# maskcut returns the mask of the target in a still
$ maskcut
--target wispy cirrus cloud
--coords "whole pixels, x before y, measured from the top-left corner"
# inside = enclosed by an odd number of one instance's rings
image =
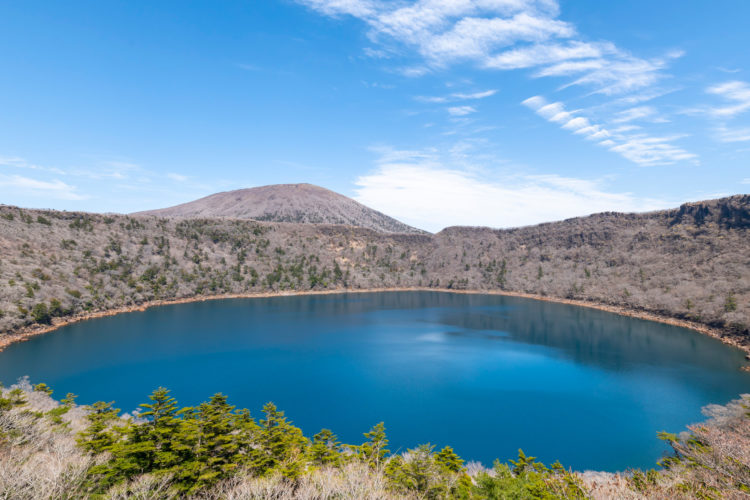
[[[15,156],[0,156],[0,167],[29,170],[32,170],[51,173],[59,175],[67,175],[67,172],[61,169],[54,167],[43,166],[30,162],[23,158]]]
[[[304,0],[303,3],[325,14],[333,16],[346,15],[350,15],[363,18],[375,15],[376,11],[376,7],[375,2],[368,0]]]
[[[175,173],[168,173],[167,172],[166,177],[176,182],[183,183],[189,180],[187,176]]]
[[[567,110],[562,102],[549,103],[544,97],[535,96],[521,102],[547,120],[557,124],[562,128],[589,140],[596,141],[599,145],[608,149],[641,166],[665,165],[688,160],[696,161],[698,156],[672,143],[684,136],[654,136],[637,132],[640,128],[633,126],[622,126],[611,130],[600,125],[591,122],[588,118]]]
[[[569,74],[586,69],[600,69],[605,63],[600,59],[607,54],[613,54],[617,52],[614,46],[610,43],[603,43],[595,44],[577,41],[572,41],[566,43],[536,44],[510,50],[488,57],[484,62],[484,66],[488,68],[508,70],[530,68],[550,64],[548,71],[543,76],[552,75]],[[572,65],[585,63],[585,67]],[[570,64],[564,68],[561,64]]]
[[[750,84],[744,81],[732,80],[713,85],[706,89],[706,93],[720,97],[726,102],[721,105],[715,105],[689,110],[688,113],[695,114],[704,114],[716,120],[717,124],[713,130],[713,138],[719,142],[726,144],[750,141],[750,127],[736,125],[737,117],[750,110]]]
[[[660,57],[646,58],[638,57],[606,40],[590,41],[574,25],[560,18],[560,8],[557,0],[423,0],[401,1],[337,0],[296,0],[320,13],[333,17],[352,16],[367,24],[369,38],[373,43],[400,47],[402,58],[411,62],[399,68],[402,74],[415,77],[441,70],[458,63],[473,63],[476,68],[491,71],[529,70],[531,78],[552,78],[565,79],[559,89],[582,87],[590,94],[610,100],[605,106],[612,114],[610,122],[622,124],[634,122],[662,123],[668,121],[653,107],[631,107],[636,104],[659,97],[669,92],[655,86],[669,76],[666,71],[672,61],[684,55],[680,50],[668,50]],[[604,140],[609,149],[641,165],[654,165],[696,159],[696,155],[671,144],[675,134],[664,136],[632,134],[627,137],[610,137],[614,134],[600,125],[587,122],[585,117],[577,116],[562,124],[565,128],[592,140]],[[423,102],[442,104],[460,100],[457,93],[449,96],[417,97]],[[474,112],[476,108],[454,106],[447,109],[452,116]],[[552,121],[561,121],[568,111],[559,111],[560,115]]]
[[[716,128],[715,132],[715,136],[718,141],[724,143],[745,142],[750,141],[750,127],[746,127],[733,129],[724,126]]]
[[[139,166],[133,163],[119,160],[113,160],[97,161],[95,167],[82,167],[76,166],[63,169],[55,166],[41,165],[35,163],[19,157],[4,157],[0,156],[0,167],[19,169],[50,173],[66,177],[75,177],[93,180],[102,180],[107,179],[120,180],[124,180],[135,174],[142,174],[146,172]]]
[[[496,89],[490,89],[488,90],[465,93],[458,92],[443,96],[420,96],[414,97],[417,101],[429,103],[444,103],[460,101],[485,99],[494,95],[499,91]]]
[[[15,174],[11,175],[0,174],[0,188],[12,189],[32,196],[63,200],[83,200],[89,197],[77,192],[77,188],[58,179],[50,180],[41,180]]]
[[[653,117],[656,113],[656,111],[653,107],[647,106],[641,106],[639,107],[631,108],[617,113],[611,121],[614,123],[627,123]]]
[[[148,170],[133,162],[120,159],[103,159],[91,160],[91,165],[60,168],[55,166],[42,165],[18,156],[0,156],[0,196],[5,202],[25,206],[40,206],[40,200],[49,199],[77,202],[88,199],[90,204],[98,200],[101,211],[118,211],[121,206],[138,208],[132,193],[142,197],[152,196],[154,198],[146,203],[157,205],[179,193],[190,191],[202,194],[211,190],[208,186],[194,181],[188,176],[174,172],[161,173]],[[69,206],[76,209],[82,205],[76,203]]]
[[[713,107],[708,110],[711,115],[722,118],[730,118],[746,111],[750,110],[750,84],[743,81],[734,80],[726,82],[709,87],[706,91],[710,94],[720,96],[731,103],[727,105]]]
[[[339,17],[346,15],[360,19],[368,26],[370,39],[376,43],[398,43],[410,49],[421,58],[421,62],[402,68],[404,74],[416,76],[460,62],[473,61],[479,68],[502,70],[535,68],[534,77],[572,77],[568,84],[592,87],[597,92],[609,95],[623,93],[647,87],[664,77],[662,73],[670,60],[682,55],[681,51],[672,51],[659,58],[649,59],[638,58],[607,41],[593,42],[585,41],[572,23],[559,19],[560,9],[556,0],[482,0],[472,1],[418,0],[410,2],[355,0],[296,0],[324,15]]]
[[[472,106],[454,106],[446,108],[447,112],[452,116],[459,117],[468,115],[477,112],[476,108]]]
[[[589,214],[595,212],[615,210],[628,212],[652,210],[675,205],[669,201],[640,198],[630,193],[606,190],[606,181],[599,179],[584,179],[553,175],[514,175],[490,176],[479,171],[469,171],[436,150],[404,151],[383,148],[373,171],[358,178],[355,198],[360,202],[389,214],[418,227],[433,231],[452,225],[481,225],[493,227],[516,227]]]

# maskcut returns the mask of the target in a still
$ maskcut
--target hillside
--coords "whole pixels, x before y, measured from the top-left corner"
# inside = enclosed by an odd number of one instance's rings
[[[167,208],[141,212],[132,215],[152,215],[162,217],[193,218],[197,217],[251,219],[260,221],[329,224],[343,225],[366,228],[385,233],[423,233],[424,231],[409,226],[340,194],[311,184],[280,184],[218,193],[187,203]]]
[[[448,228],[435,235],[383,233],[349,226],[267,222],[233,219],[140,217],[30,210],[0,205],[0,332],[8,333],[64,317],[133,306],[152,301],[235,293],[409,287],[461,290],[498,290],[617,306],[710,325],[748,346],[750,310],[750,195],[686,204],[677,209],[641,214],[606,213],[510,230],[458,227]]]

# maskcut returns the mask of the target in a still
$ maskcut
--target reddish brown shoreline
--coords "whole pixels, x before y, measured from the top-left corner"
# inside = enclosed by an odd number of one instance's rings
[[[364,293],[410,291],[427,291],[462,294],[477,294],[511,296],[592,308],[630,317],[648,320],[691,329],[700,333],[716,338],[724,343],[740,349],[747,353],[750,360],[750,346],[743,343],[726,331],[695,322],[624,307],[572,299],[557,298],[527,293],[495,290],[459,290],[419,287],[403,288],[347,289],[267,292],[258,292],[201,296],[147,302],[140,305],[117,308],[109,310],[86,313],[64,318],[55,318],[52,325],[41,326],[37,325],[26,327],[0,337],[0,352],[13,343],[25,341],[35,336],[51,332],[67,325],[82,321],[131,312],[144,311],[149,308],[154,307],[203,301],[242,298],[262,298],[286,296],[315,295],[325,295],[345,293]]]

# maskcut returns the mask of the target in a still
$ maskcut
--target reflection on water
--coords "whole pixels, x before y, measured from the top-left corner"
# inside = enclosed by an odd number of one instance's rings
[[[557,460],[578,469],[618,470],[633,466],[652,467],[665,448],[654,436],[658,430],[680,431],[687,424],[701,419],[700,408],[709,403],[723,403],[750,389],[750,376],[738,369],[745,363],[743,354],[712,339],[678,327],[629,318],[592,309],[519,298],[427,292],[393,292],[214,301],[165,307],[72,325],[54,333],[15,345],[0,354],[0,380],[7,384],[24,374],[53,386],[57,395],[75,391],[83,402],[116,399],[119,407],[131,411],[157,386],[168,386],[183,405],[194,404],[221,390],[236,404],[257,412],[263,403],[273,399],[308,435],[330,426],[345,442],[361,442],[361,434],[378,421],[385,420],[393,450],[401,450],[425,442],[453,446],[465,458],[491,463],[492,458],[513,458],[519,447],[547,461]]]

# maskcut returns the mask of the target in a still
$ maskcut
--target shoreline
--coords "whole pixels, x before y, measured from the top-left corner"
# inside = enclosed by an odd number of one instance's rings
[[[474,294],[493,295],[523,298],[590,308],[634,318],[657,322],[690,329],[714,338],[726,344],[742,350],[750,358],[750,345],[743,344],[725,331],[700,323],[625,307],[573,299],[558,298],[527,293],[497,290],[457,290],[442,288],[414,287],[397,287],[393,288],[376,288],[262,292],[253,292],[234,294],[206,295],[172,299],[149,301],[139,305],[121,307],[103,311],[84,313],[64,318],[54,318],[51,325],[34,325],[0,336],[0,352],[14,343],[26,341],[34,337],[53,332],[58,329],[79,322],[133,312],[141,312],[154,307],[218,300],[250,298],[265,298],[312,295],[327,295],[351,293],[370,293],[424,291],[470,295]]]

